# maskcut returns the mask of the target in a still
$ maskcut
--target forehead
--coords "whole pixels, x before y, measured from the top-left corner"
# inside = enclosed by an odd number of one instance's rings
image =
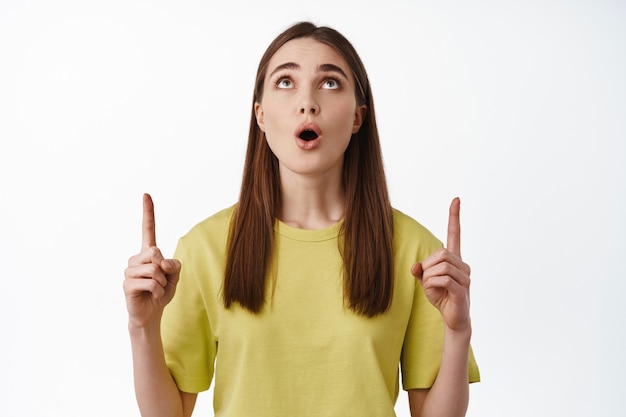
[[[338,66],[343,69],[346,74],[351,74],[349,66],[344,58],[334,49],[330,46],[326,44],[311,38],[300,38],[289,41],[279,48],[270,60],[268,65],[269,73],[276,67],[285,63],[290,62],[298,64],[303,68],[310,67],[318,67],[323,64],[333,64]]]

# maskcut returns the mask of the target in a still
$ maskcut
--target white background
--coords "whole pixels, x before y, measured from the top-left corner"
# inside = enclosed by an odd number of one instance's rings
[[[371,78],[393,204],[445,239],[448,202],[456,195],[462,196],[463,256],[473,266],[472,302],[474,331],[473,344],[484,381],[471,387],[470,416],[625,416],[626,329],[624,260],[625,234],[626,5],[620,1],[298,1],[218,2],[184,1],[34,1],[0,0],[0,330],[0,416],[136,416],[125,310],[121,286],[126,260],[140,248],[141,193],[151,192],[156,203],[158,243],[170,256],[180,235],[208,215],[236,201],[240,181],[256,66],[268,43],[287,26],[305,18],[337,28],[349,38],[362,56]],[[202,394],[195,415],[211,415],[211,394]],[[404,392],[397,404],[398,416],[408,416]]]

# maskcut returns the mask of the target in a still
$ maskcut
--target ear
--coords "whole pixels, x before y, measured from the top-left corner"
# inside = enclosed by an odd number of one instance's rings
[[[366,105],[362,105],[362,106],[357,107],[355,111],[355,115],[353,125],[352,134],[356,134],[359,131],[362,124],[365,119],[367,111],[367,107]]]
[[[261,130],[261,131],[265,132],[264,117],[264,112],[261,103],[255,102],[254,105],[254,110],[257,123],[257,124]]]

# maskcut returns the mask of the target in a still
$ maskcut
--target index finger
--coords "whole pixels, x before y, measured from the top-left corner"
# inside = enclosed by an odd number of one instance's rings
[[[447,246],[446,244],[447,249],[459,256],[461,255],[460,248],[460,199],[457,197],[453,199],[453,200],[450,206],[448,227]]]
[[[150,195],[146,193],[143,196],[143,207],[142,230],[142,250],[147,249],[156,245],[155,229],[154,206],[153,201]]]

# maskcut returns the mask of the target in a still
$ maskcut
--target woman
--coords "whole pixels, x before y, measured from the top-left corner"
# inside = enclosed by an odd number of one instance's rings
[[[387,193],[370,86],[363,64],[350,43],[336,31],[304,22],[292,26],[271,42],[258,67],[243,182],[239,202],[199,223],[179,241],[174,259],[164,259],[156,246],[152,199],[144,195],[143,245],[141,253],[131,258],[125,273],[125,291],[128,307],[137,399],[143,416],[191,416],[198,392],[208,389],[215,373],[214,404],[216,416],[393,416],[401,363],[403,388],[408,391],[412,416],[464,416],[468,401],[468,383],[480,379],[470,346],[469,267],[460,257],[459,200],[451,204],[447,249],[416,221],[391,208]]]

